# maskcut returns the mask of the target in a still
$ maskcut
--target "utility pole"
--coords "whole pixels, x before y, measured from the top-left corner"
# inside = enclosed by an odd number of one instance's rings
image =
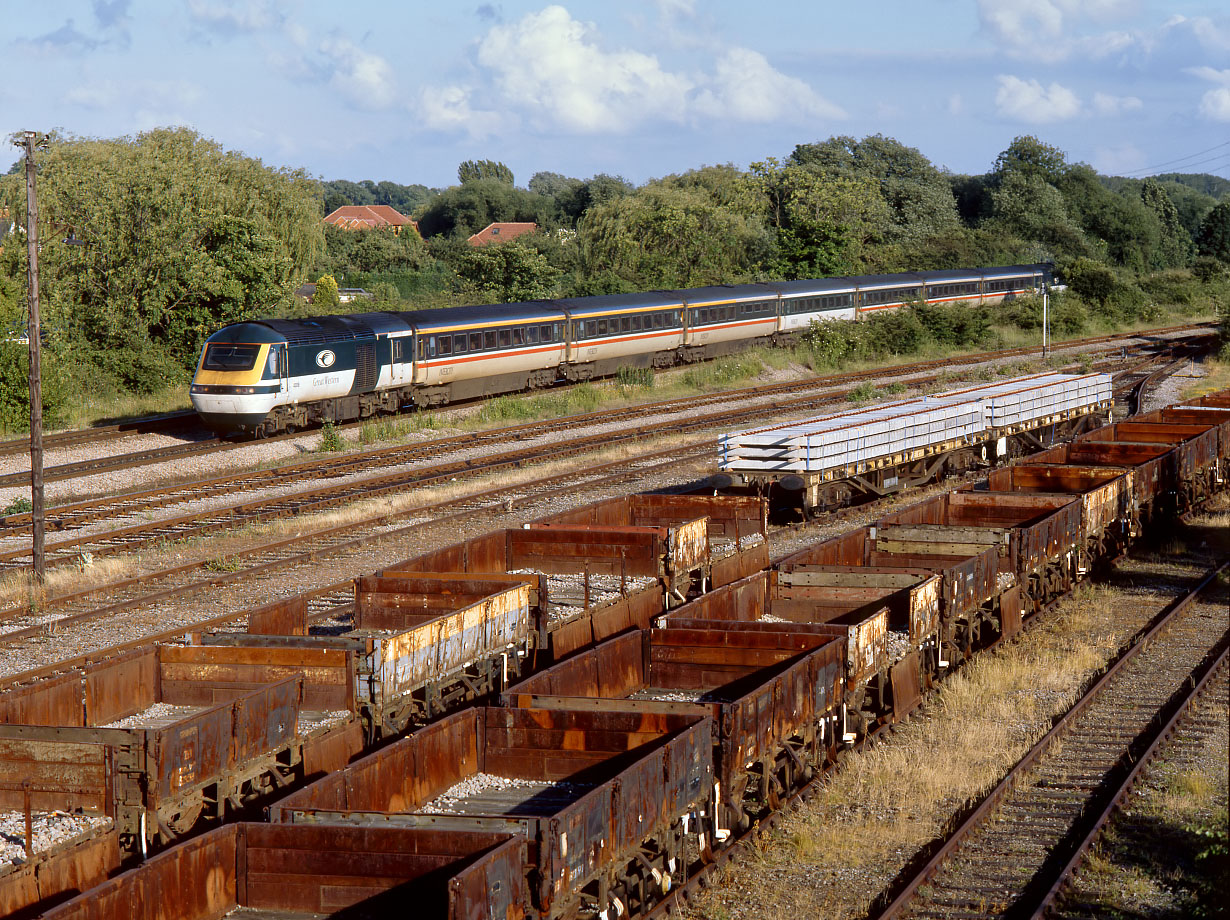
[[[43,139],[36,132],[26,131],[17,136],[13,142],[24,148],[26,161],[28,272],[28,308],[30,420],[30,438],[32,510],[32,553],[36,592],[40,595],[45,578],[45,519],[43,473],[43,445],[41,379],[41,352],[38,263],[38,224],[36,190],[35,150]]]

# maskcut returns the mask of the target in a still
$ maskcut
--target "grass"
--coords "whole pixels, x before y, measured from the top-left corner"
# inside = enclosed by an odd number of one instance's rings
[[[805,916],[851,917],[864,915],[870,895],[856,894],[868,873],[892,872],[913,852],[936,836],[954,809],[991,786],[1050,727],[1052,715],[1068,708],[1084,679],[1108,658],[1148,614],[1124,609],[1111,589],[1084,586],[1060,606],[1057,616],[1031,631],[1028,641],[1012,644],[999,653],[980,657],[946,680],[937,694],[888,741],[854,756],[822,786],[810,804],[784,816],[764,852],[764,869],[743,867],[737,892],[716,887],[703,896],[692,915],[711,918],[740,905],[738,916]],[[836,896],[832,891],[853,885],[848,892]]]

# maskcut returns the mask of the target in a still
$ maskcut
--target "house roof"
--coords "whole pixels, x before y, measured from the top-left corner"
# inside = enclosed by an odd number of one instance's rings
[[[325,222],[340,228],[353,230],[391,227],[411,226],[417,231],[417,223],[388,205],[349,205],[338,208],[324,218]]]
[[[493,222],[483,229],[469,237],[467,241],[471,246],[483,246],[492,243],[505,242],[527,233],[531,233],[537,230],[536,222]]]

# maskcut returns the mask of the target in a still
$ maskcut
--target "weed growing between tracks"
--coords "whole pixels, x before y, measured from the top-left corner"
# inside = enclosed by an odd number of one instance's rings
[[[864,917],[870,902],[920,848],[935,838],[954,811],[992,786],[1049,727],[1053,716],[1069,708],[1084,681],[1163,605],[1156,597],[1129,596],[1108,587],[1084,586],[1021,640],[994,654],[984,654],[944,682],[938,693],[884,742],[849,758],[844,768],[828,779],[811,802],[783,816],[757,859],[744,861],[719,884],[697,897],[690,916],[709,918],[795,917],[799,916]]]

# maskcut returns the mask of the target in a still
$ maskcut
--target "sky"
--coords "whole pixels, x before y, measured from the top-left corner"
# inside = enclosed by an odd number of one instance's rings
[[[0,47],[7,65],[0,87],[0,135],[53,129],[82,138],[131,136],[151,128],[182,125],[274,167],[301,168],[322,179],[381,180],[438,187],[456,184],[457,163],[472,158],[506,162],[522,187],[540,170],[583,178],[606,172],[636,183],[706,165],[729,163],[741,167],[835,135],[894,137],[954,173],[984,173],[1015,136],[1032,134],[1106,174],[1141,176],[1167,171],[1208,172],[1230,178],[1230,0],[568,0],[549,2],[251,0],[0,0]],[[8,168],[21,153],[7,142],[0,149],[0,168]]]

